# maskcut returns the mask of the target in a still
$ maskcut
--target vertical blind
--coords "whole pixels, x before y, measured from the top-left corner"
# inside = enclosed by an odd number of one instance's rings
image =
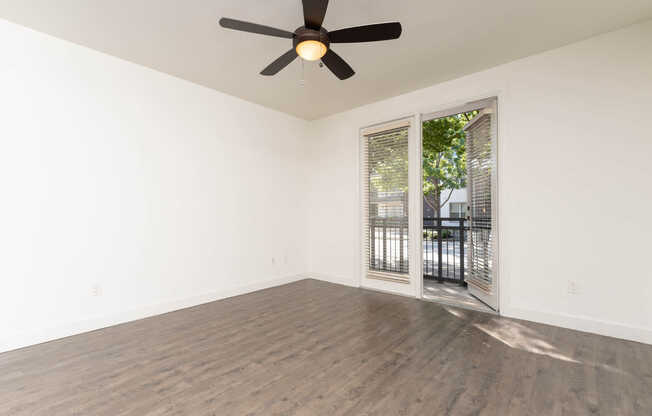
[[[363,252],[363,264],[366,277],[387,280],[405,282],[409,281],[408,242],[409,231],[408,212],[408,140],[409,124],[405,122],[398,126],[394,125],[383,131],[377,131],[362,134],[360,148],[362,230]]]
[[[492,154],[492,144],[493,126],[495,115],[491,112],[482,112],[470,124],[465,127],[467,139],[467,159],[468,181],[467,179],[470,216],[469,251],[470,258],[468,282],[474,285],[487,294],[493,294],[493,281],[492,268],[494,245],[494,234],[492,204],[492,175],[495,169]]]

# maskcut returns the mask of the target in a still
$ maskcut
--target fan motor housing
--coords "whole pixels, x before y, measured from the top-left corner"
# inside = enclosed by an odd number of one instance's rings
[[[293,43],[293,47],[296,48],[299,43],[310,40],[317,41],[323,43],[328,49],[330,45],[330,40],[328,35],[328,31],[323,28],[319,30],[315,30],[307,28],[303,26],[294,31]]]

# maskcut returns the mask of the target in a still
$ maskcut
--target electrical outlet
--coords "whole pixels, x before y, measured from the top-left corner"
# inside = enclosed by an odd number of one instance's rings
[[[569,281],[568,284],[568,294],[575,295],[581,294],[580,293],[580,289],[578,283],[575,281]]]
[[[96,297],[101,295],[102,293],[102,289],[100,285],[98,284],[94,284],[92,287],[92,296]]]

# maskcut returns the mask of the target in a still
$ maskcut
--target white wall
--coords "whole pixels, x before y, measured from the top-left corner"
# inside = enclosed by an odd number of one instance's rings
[[[41,34],[0,20],[0,350],[10,349],[288,281],[306,270],[305,213],[306,183],[304,170],[306,122],[130,63]],[[102,293],[92,296],[96,285]]]
[[[357,152],[358,128],[408,115],[442,110],[472,100],[493,96],[499,96],[499,192],[501,311],[506,315],[652,343],[652,275],[648,260],[652,221],[646,213],[652,212],[652,162],[652,132],[648,122],[652,97],[652,21],[631,27],[445,83],[319,120],[313,124],[310,160],[315,163],[309,188],[309,268],[312,275],[353,285],[360,284],[358,257]],[[580,293],[572,296],[568,293],[569,280],[577,282]],[[622,200],[635,209],[622,210]]]

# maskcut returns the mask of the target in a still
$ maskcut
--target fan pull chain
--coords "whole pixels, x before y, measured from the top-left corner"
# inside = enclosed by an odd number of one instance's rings
[[[305,86],[305,67],[304,60],[302,59],[300,59],[301,63],[301,73],[300,86]]]

